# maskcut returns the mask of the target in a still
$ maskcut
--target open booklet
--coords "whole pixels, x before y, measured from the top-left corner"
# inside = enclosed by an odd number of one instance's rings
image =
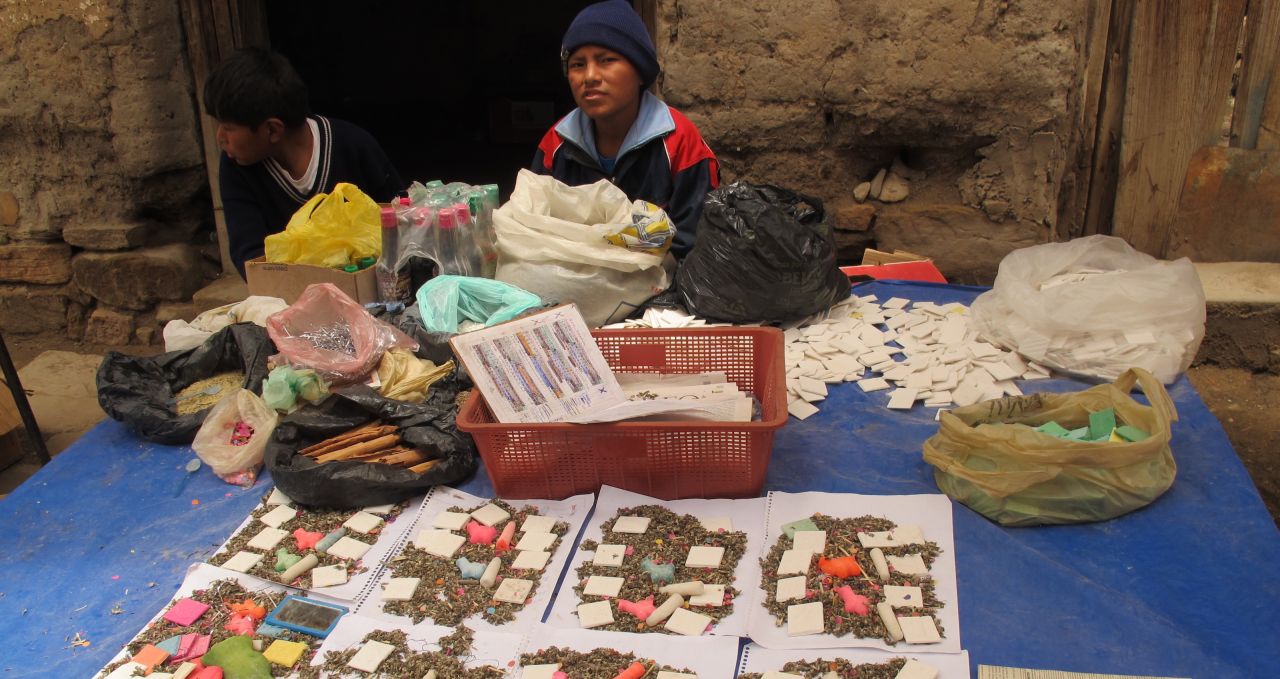
[[[570,304],[455,337],[450,341],[455,353],[464,364],[497,420],[504,423],[607,422],[638,418],[672,420],[751,421],[753,406],[752,397],[726,380],[724,373],[669,375],[653,373],[617,374],[611,369],[575,306]]]

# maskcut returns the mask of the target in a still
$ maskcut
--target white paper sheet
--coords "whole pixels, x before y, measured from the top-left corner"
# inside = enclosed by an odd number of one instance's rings
[[[748,634],[755,643],[768,648],[799,649],[845,647],[874,647],[894,652],[927,653],[961,653],[952,514],[952,503],[946,495],[935,494],[884,496],[814,492],[789,493],[769,492],[767,540],[761,554],[767,553],[782,533],[781,525],[820,513],[837,518],[850,518],[865,515],[883,517],[899,525],[918,525],[926,540],[937,544],[942,551],[929,570],[935,582],[935,596],[946,605],[937,612],[937,619],[946,633],[940,644],[914,645],[903,642],[891,647],[881,639],[864,639],[848,635],[840,637],[828,634],[788,637],[786,626],[777,626],[773,615],[761,604],[753,606]],[[766,601],[762,593],[759,602]]]
[[[616,515],[621,508],[649,504],[659,505],[679,514],[689,514],[702,519],[730,517],[734,530],[747,533],[747,548],[737,566],[735,586],[742,591],[734,602],[734,612],[716,625],[709,634],[720,636],[746,636],[752,611],[758,607],[758,584],[761,575],[759,560],[765,547],[765,517],[767,506],[767,498],[741,499],[712,499],[661,500],[609,486],[602,486],[590,524],[584,533],[583,540],[603,541],[602,524]],[[575,549],[570,566],[547,623],[552,628],[581,629],[575,610],[581,602],[573,588],[576,569],[593,554]],[[635,636],[672,638],[669,634],[654,632]],[[595,635],[604,631],[582,630]]]
[[[543,571],[533,601],[517,614],[512,622],[499,626],[486,622],[478,614],[468,618],[462,623],[475,630],[518,632],[527,630],[540,622],[551,600],[570,553],[575,547],[578,534],[593,504],[594,495],[584,494],[559,501],[545,500],[509,500],[510,505],[536,507],[541,514],[569,524],[568,531]],[[435,516],[451,507],[479,507],[489,500],[452,488],[437,485],[432,491],[418,513],[418,520],[397,550],[388,556],[388,560],[398,554],[412,539],[418,529],[430,527]],[[359,607],[358,613],[365,617],[391,622],[406,629],[416,629],[435,625],[429,618],[414,626],[410,618],[395,615],[383,611],[380,595],[382,582],[394,576],[389,568],[383,571]]]
[[[795,661],[833,660],[843,658],[854,664],[882,663],[895,658],[909,658],[930,665],[939,671],[938,679],[966,679],[970,678],[968,655],[966,651],[952,654],[904,652],[889,652],[866,648],[784,650],[766,648],[751,642],[743,650],[739,665],[739,673],[761,673],[769,671],[781,671],[784,664]]]
[[[170,600],[163,605],[147,623],[140,628],[140,632],[162,617],[164,613],[176,601],[189,596],[197,590],[206,589],[215,581],[226,580],[235,580],[249,592],[273,592],[291,594],[297,590],[275,583],[268,582],[255,577],[203,563],[197,563],[190,566],[180,587]],[[330,597],[319,595],[308,595],[316,600],[349,607],[350,602],[341,601]],[[115,663],[128,657],[127,644],[106,664]],[[99,672],[99,677],[105,673]]]
[[[428,496],[411,499],[408,505],[394,521],[385,524],[372,546],[360,560],[367,570],[361,573],[353,574],[345,584],[331,587],[308,589],[304,590],[345,602],[353,608],[360,603],[380,572],[382,563],[392,554],[398,553],[400,547],[411,535],[408,531],[417,521],[419,511]],[[226,551],[229,543],[255,520],[251,513],[218,549],[216,555]],[[371,536],[348,531],[348,537],[367,543]],[[293,537],[287,537],[278,546],[287,546],[294,552]],[[273,560],[274,550],[266,555],[265,560]],[[350,513],[358,511],[353,509]]]
[[[695,638],[656,634],[632,634],[617,632],[604,632],[576,629],[553,629],[543,626],[530,633],[523,653],[531,653],[554,646],[587,653],[599,648],[608,648],[653,660],[670,667],[688,669],[696,673],[699,679],[733,679],[738,655],[738,640],[729,636]],[[511,676],[518,679],[519,670],[518,666]]]
[[[597,407],[614,405],[625,400],[622,391],[575,305],[569,304],[491,327],[455,336],[450,343],[499,422],[557,422]]]
[[[325,652],[340,651],[358,647],[367,634],[375,630],[403,630],[407,636],[409,649],[418,652],[433,652],[439,650],[439,639],[454,632],[454,628],[430,625],[421,625],[417,627],[404,627],[350,613],[342,618],[337,626],[324,641],[312,661],[313,666],[323,664]],[[506,672],[517,661],[525,639],[519,634],[489,631],[475,631],[471,655],[463,660],[468,669],[492,665]],[[329,678],[346,677],[368,677],[368,673],[353,670],[339,674],[324,672],[320,676]]]

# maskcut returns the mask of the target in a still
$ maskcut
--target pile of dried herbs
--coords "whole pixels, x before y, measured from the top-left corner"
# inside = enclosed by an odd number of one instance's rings
[[[444,559],[408,543],[402,554],[387,562],[393,577],[416,577],[422,580],[412,600],[383,602],[383,610],[388,613],[411,618],[415,624],[429,618],[439,625],[454,626],[477,612],[485,620],[494,624],[506,624],[536,595],[544,570],[513,570],[511,565],[519,553],[514,548],[501,552],[496,551],[496,543],[488,545],[465,543],[451,558]],[[485,588],[477,580],[463,580],[454,560],[463,557],[474,563],[488,563],[496,556],[503,560],[497,583],[506,577],[516,577],[534,582],[528,598],[521,605],[492,600],[493,590]],[[447,511],[467,514],[487,504],[494,504],[512,514],[507,520],[516,522],[517,530],[512,545],[518,543],[523,534],[520,530],[526,517],[539,515],[537,508],[528,506],[517,508],[497,499],[469,508],[451,507]],[[557,521],[552,529],[556,539],[548,550],[552,555],[561,546],[569,528],[568,523]],[[466,537],[465,528],[453,532]],[[505,521],[493,527],[503,528]]]
[[[645,677],[652,677],[663,671],[692,674],[697,674],[691,670],[661,665],[655,660],[640,658],[630,653],[624,653],[608,648],[598,648],[588,653],[582,653],[566,648],[550,647],[533,653],[527,653],[520,656],[520,666],[548,664],[561,664],[560,670],[573,679],[613,679],[632,664],[638,661],[644,664],[647,670]]]
[[[195,634],[211,636],[210,647],[234,635],[223,628],[233,615],[228,604],[243,603],[248,599],[261,606],[269,613],[287,596],[287,592],[270,590],[250,591],[234,579],[214,581],[208,588],[195,591],[188,597],[211,607],[190,626],[180,626],[159,617],[140,632],[127,646],[128,658],[107,666],[102,673],[108,674],[127,662],[147,644],[157,644],[176,635]],[[298,662],[298,666],[307,666],[322,641],[318,638],[289,630],[285,630],[275,637],[254,636],[268,646],[275,638],[304,643],[311,647]],[[272,676],[285,677],[292,673],[293,669],[271,664]],[[161,613],[168,612],[172,604]]]
[[[248,574],[270,581],[279,581],[280,573],[276,569],[276,550],[286,548],[290,553],[300,556],[314,554],[319,560],[318,567],[340,564],[345,566],[350,576],[370,570],[359,560],[351,561],[310,549],[298,550],[295,538],[291,535],[284,539],[250,570]],[[328,534],[340,527],[357,511],[298,507],[296,516],[280,525],[280,529],[292,534],[297,529]],[[240,551],[259,551],[248,547],[248,543],[267,526],[257,519],[276,508],[264,502],[252,511],[250,522],[227,543],[226,549],[212,556],[208,561],[211,565],[220,566]],[[404,501],[394,506],[391,512],[383,517],[384,523],[368,535],[347,531],[347,537],[372,544],[376,542],[381,533],[404,511],[410,501]],[[304,589],[311,588],[310,574],[305,574],[292,583],[283,583]]]
[[[825,574],[812,565],[807,573],[805,598],[780,602],[776,600],[777,571],[783,552],[791,547],[792,540],[783,533],[760,562],[762,573],[761,585],[764,595],[763,605],[775,618],[776,624],[780,627],[786,624],[788,606],[816,601],[823,601],[826,633],[836,636],[852,635],[858,638],[881,638],[888,644],[894,644],[873,606],[885,600],[882,585],[913,586],[921,588],[925,606],[921,609],[914,609],[913,614],[933,615],[939,634],[945,637],[943,626],[935,613],[946,605],[935,596],[935,581],[928,575],[906,575],[892,570],[888,581],[880,582],[868,550],[863,550],[857,538],[857,533],[889,531],[897,527],[894,522],[880,517],[864,516],[842,519],[817,513],[810,517],[815,525],[826,532],[824,556],[828,558],[851,556],[857,560],[863,575],[842,578]],[[929,569],[942,551],[935,542],[880,548],[886,556],[903,556],[919,554]],[[865,616],[845,612],[843,602],[833,590],[846,585],[870,601],[871,613]]]
[[[393,645],[395,649],[378,668],[378,676],[418,679],[425,676],[432,670],[436,671],[438,679],[502,679],[504,673],[501,668],[490,666],[468,669],[464,663],[470,658],[474,632],[466,627],[459,627],[452,634],[439,639],[439,651],[417,652],[408,649],[406,632],[398,630],[394,631],[378,630],[368,633],[360,643],[347,650],[326,652],[322,664],[307,667],[297,675],[299,679],[319,679],[322,672],[331,677],[354,676],[365,677],[366,673],[348,668],[348,663],[364,643],[373,640]]]
[[[840,679],[894,679],[906,663],[905,658],[893,658],[883,663],[870,663],[855,665],[843,658],[832,660],[819,659],[811,661],[795,661],[784,664],[782,672],[793,674],[809,679],[818,679],[830,672],[835,672]],[[762,673],[745,673],[738,675],[738,679],[762,679]]]
[[[654,584],[641,565],[646,557],[659,564],[674,563],[676,567],[674,582],[679,583],[697,580],[707,585],[725,585],[724,605],[716,607],[698,607],[697,612],[710,616],[715,624],[733,613],[733,603],[740,591],[734,585],[736,567],[746,550],[747,534],[741,531],[707,531],[696,516],[677,514],[659,505],[643,505],[622,509],[602,525],[606,544],[625,545],[629,549],[621,567],[596,566],[589,558],[576,569],[578,579],[573,589],[583,603],[602,600],[607,597],[584,595],[583,591],[588,578],[593,575],[623,577],[625,581],[617,598],[637,602],[653,595],[655,604],[660,605],[670,595],[658,593],[663,583]],[[684,566],[690,547],[697,545],[724,547],[725,552],[718,569],[692,568]],[[651,632],[672,633],[661,625],[652,627],[626,613],[618,613],[614,622],[594,629],[633,632]],[[651,523],[643,534],[612,532],[613,524],[622,516],[648,517]],[[586,551],[594,551],[598,546],[594,541],[584,540],[580,548]]]

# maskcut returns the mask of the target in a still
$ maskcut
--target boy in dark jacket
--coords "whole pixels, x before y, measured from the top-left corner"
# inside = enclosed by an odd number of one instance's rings
[[[405,186],[384,152],[368,132],[343,121],[310,114],[306,86],[284,56],[261,49],[249,48],[238,51],[217,66],[205,82],[203,97],[206,110],[217,122],[216,140],[223,153],[220,161],[219,180],[232,262],[244,277],[246,261],[263,255],[266,236],[282,231],[296,210],[317,193],[330,193],[338,182],[352,183],[377,202],[388,202]]]
[[[678,229],[671,251],[680,259],[692,248],[705,194],[719,185],[718,161],[691,121],[647,91],[659,73],[656,51],[639,16],[625,0],[610,0],[585,7],[575,18],[563,39],[561,56],[577,107],[545,134],[535,154],[532,170],[571,185],[583,185],[606,179],[618,186],[632,200],[642,199],[661,206]]]

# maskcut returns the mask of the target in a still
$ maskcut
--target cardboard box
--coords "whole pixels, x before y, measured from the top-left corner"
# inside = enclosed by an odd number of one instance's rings
[[[320,283],[330,283],[359,303],[365,304],[379,301],[375,271],[375,267],[371,266],[354,273],[349,273],[341,270],[304,264],[271,263],[260,257],[246,262],[246,276],[250,294],[280,297],[291,305],[309,285]]]

